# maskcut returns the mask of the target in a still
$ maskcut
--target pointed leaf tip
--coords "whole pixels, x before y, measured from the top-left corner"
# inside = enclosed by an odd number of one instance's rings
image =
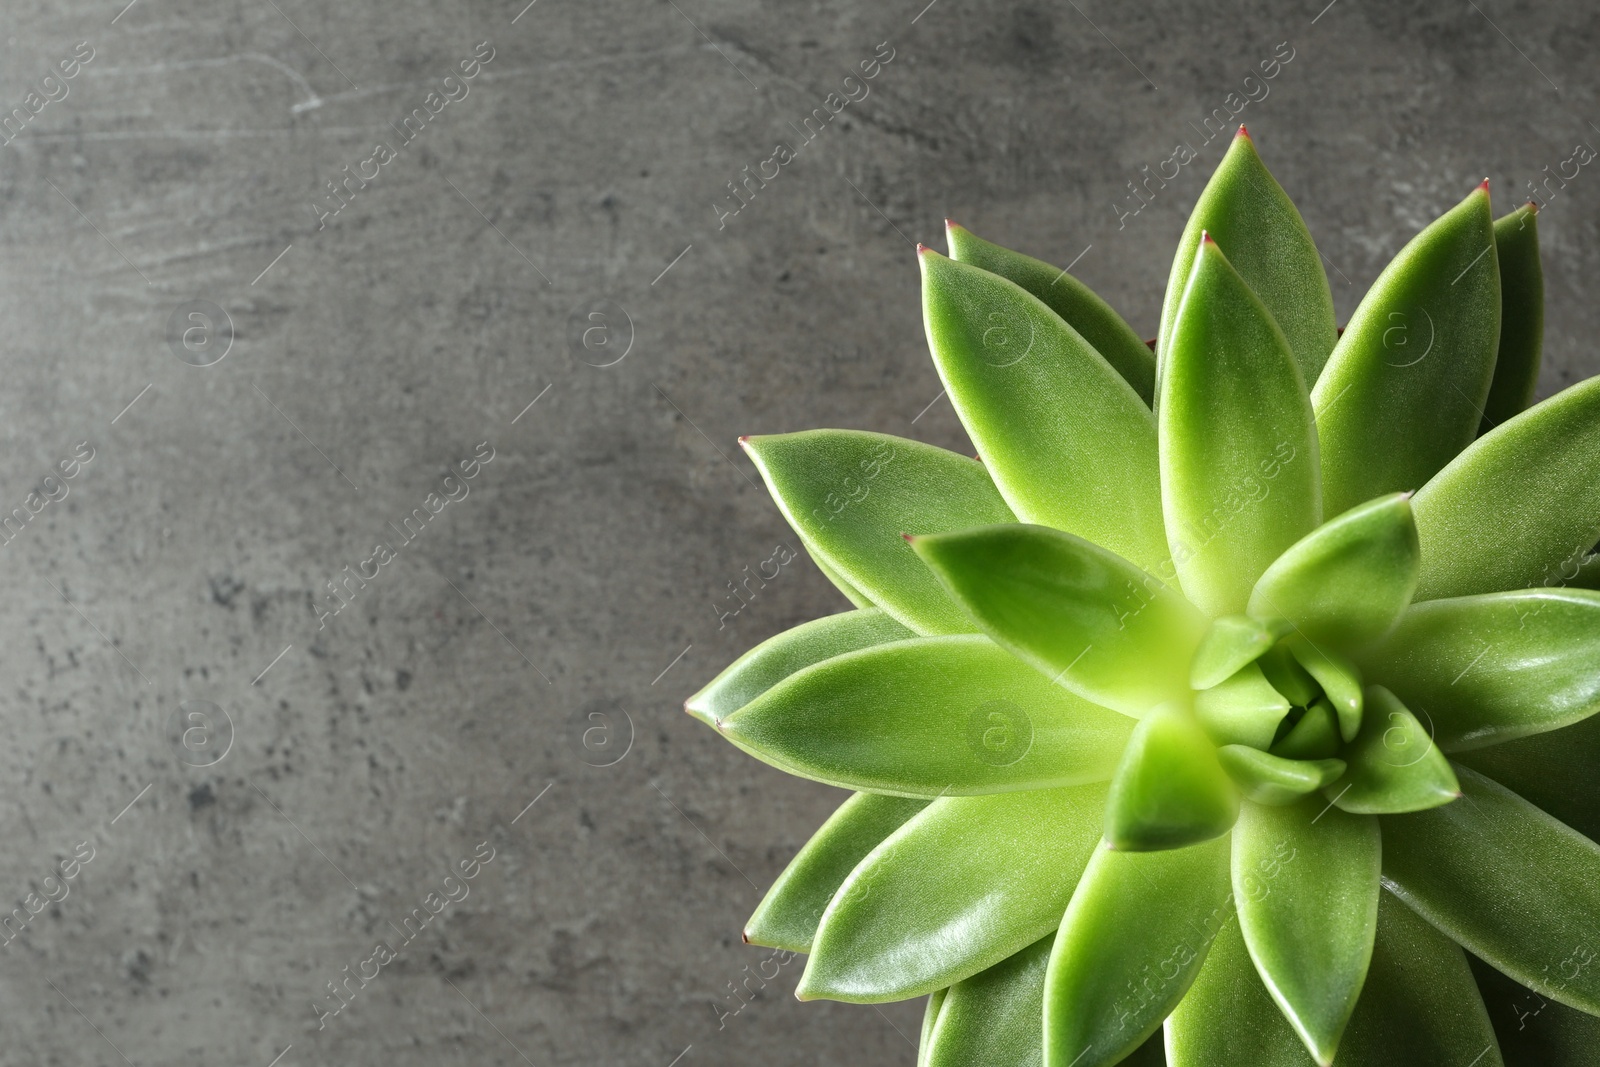
[[[1251,141],[1252,139],[1245,124],[1241,124],[1238,129],[1236,137],[1241,137]]]

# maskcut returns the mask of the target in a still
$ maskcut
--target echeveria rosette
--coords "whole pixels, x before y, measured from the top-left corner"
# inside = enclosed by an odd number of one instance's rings
[[[1600,591],[1600,378],[1526,409],[1538,368],[1543,300],[1532,206],[1494,221],[1486,183],[1405,245],[1339,334],[1320,258],[1300,217],[1242,130],[1197,203],[1173,268],[1155,356],[1111,308],[1070,275],[950,226],[951,258],[921,249],[925,320],[934,362],[981,461],[901,438],[851,431],[812,431],[744,440],[778,504],[819,566],[858,608],[784,632],[745,655],[687,704],[737,746],[787,772],[857,791],[798,854],[748,922],[748,941],[809,954],[798,995],[870,1003],[928,996],[919,1065],[1168,1063],[1179,1066],[1586,1064],[1600,1035],[1600,793]]]

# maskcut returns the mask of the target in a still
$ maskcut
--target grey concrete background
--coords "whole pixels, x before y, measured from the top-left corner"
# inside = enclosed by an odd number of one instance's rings
[[[1144,331],[1153,332],[1174,240],[1225,139],[1204,144],[1193,129],[1285,41],[1294,56],[1241,115],[1323,246],[1342,317],[1396,248],[1487,173],[1502,212],[1599,134],[1593,68],[1600,13],[1584,2],[1334,3],[840,2],[279,0],[16,0],[0,25],[0,111],[23,106],[50,68],[86,41],[94,56],[0,152],[4,387],[0,395],[0,511],[17,507],[83,441],[94,455],[4,548],[1,890],[31,920],[0,952],[3,1064],[607,1064],[640,1065],[911,1063],[921,1005],[857,1007],[793,1002],[797,960],[736,1015],[730,990],[768,955],[738,943],[742,920],[839,794],[755,764],[681,713],[681,700],[733,656],[766,636],[844,603],[800,560],[719,630],[727,586],[790,536],[735,446],[736,435],[830,425],[870,428],[966,447],[923,348],[912,241],[942,244],[941,217],[1074,269]],[[1544,394],[1595,370],[1598,177],[1582,169],[1541,216],[1550,293]],[[319,627],[318,599],[485,440],[496,457],[340,614]],[[870,88],[720,229],[727,182],[756,166],[883,41],[895,54]],[[481,41],[494,58],[324,229],[311,206],[343,167],[364,161]],[[479,846],[494,859],[345,1009],[318,1022],[328,990]],[[1120,226],[1128,187],[1182,140],[1201,156]],[[188,338],[214,365],[180,362],[168,318],[194,299],[223,309]],[[569,344],[570,318],[611,299],[609,349]],[[62,883],[61,865],[83,841],[94,857]]]

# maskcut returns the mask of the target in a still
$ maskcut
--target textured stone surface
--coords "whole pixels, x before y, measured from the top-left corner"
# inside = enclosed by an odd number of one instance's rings
[[[1592,64],[1600,14],[1577,0],[1551,4],[1206,4],[903,3],[569,2],[255,2],[30,0],[7,10],[0,99],[9,111],[84,40],[94,55],[0,152],[5,388],[0,394],[0,503],[9,510],[85,440],[94,454],[5,552],[2,892],[22,903],[85,841],[94,856],[0,956],[5,1065],[122,1063],[188,1065],[281,1064],[910,1064],[921,1007],[796,1004],[796,960],[735,1016],[731,990],[767,957],[737,937],[760,893],[840,797],[746,759],[679,711],[683,696],[755,641],[843,602],[800,561],[719,629],[728,587],[791,537],[734,445],[735,435],[828,425],[879,429],[966,448],[923,347],[912,242],[942,243],[941,217],[1074,269],[1150,334],[1181,222],[1224,146],[1195,128],[1281,46],[1292,57],[1241,114],[1326,252],[1340,317],[1408,236],[1489,174],[1502,212],[1597,133]],[[1550,309],[1542,395],[1595,370],[1598,176],[1585,167],[1542,215]],[[485,841],[493,861],[335,1017],[312,1007]],[[725,183],[758,166],[883,41],[894,58],[736,217]],[[168,318],[196,299],[221,307],[233,326],[227,357],[205,368],[180,362]],[[409,545],[391,530],[485,440],[495,456]],[[335,618],[317,618],[327,582],[383,541],[398,552]],[[397,128],[482,41],[494,57],[405,144]],[[381,140],[395,155],[319,230],[324,182],[363,165]],[[1135,215],[1128,187],[1183,140],[1200,155]],[[570,320],[611,299],[607,348],[573,345]],[[180,320],[201,353],[223,344],[222,323]],[[172,724],[211,701],[233,725],[195,719],[185,747]]]

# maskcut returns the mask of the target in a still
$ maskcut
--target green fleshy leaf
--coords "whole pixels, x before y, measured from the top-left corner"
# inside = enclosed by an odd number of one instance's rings
[[[1595,1049],[1600,1048],[1600,1019],[1549,1000],[1508,978],[1481,961],[1468,957],[1506,1063],[1514,1067],[1593,1067]]]
[[[1229,837],[1223,837],[1185,848],[1151,852],[1098,851],[1084,873],[1062,919],[1046,977],[1044,1008],[1045,1067],[1099,1067],[1117,1063],[1153,1033],[1182,998],[1199,970],[1212,940],[1233,911],[1229,896]]]
[[[1071,785],[1110,778],[1133,726],[1126,717],[1089,702],[1050,681],[980,634],[903,640],[842,655],[798,672],[718,724],[723,733],[742,747],[788,772],[846,788],[910,796],[958,796]]]
[[[1075,536],[1039,526],[1010,525],[913,538],[913,548],[954,597],[995,640],[1063,686],[1096,703],[1134,716],[1187,692],[1187,665],[1200,636],[1200,620],[1189,604],[1151,576],[1112,553]]]
[[[1472,953],[1543,996],[1594,1015],[1600,1015],[1600,961],[1596,960],[1594,917],[1600,910],[1600,846],[1554,819],[1500,785],[1462,765],[1457,767],[1465,799],[1430,811],[1383,818],[1384,876],[1397,893],[1431,924]]]
[[[1249,955],[1238,923],[1231,914],[1216,936],[1192,987],[1166,1022],[1166,1054],[1171,1067],[1314,1067],[1313,1061],[1266,990]]]
[[[869,1004],[913,998],[954,984],[1000,962],[1048,934],[1058,924],[1079,877],[1099,844],[1107,785],[1095,784],[1064,789],[937,799],[877,847],[850,875],[825,911],[796,994],[801,1000],[826,999]]]
[[[983,240],[957,224],[947,221],[947,237],[952,258],[1008,279],[1042,301],[1079,334],[1121,375],[1147,405],[1152,402],[1155,376],[1155,356],[1142,339],[1113,308],[1079,280],[1054,266]]]
[[[1563,583],[1575,588],[1594,590],[1600,590],[1600,553],[1592,553],[1584,557],[1578,568],[1578,572],[1571,580]]]
[[[1382,272],[1352,316],[1313,392],[1321,448],[1324,513],[1331,517],[1378,495],[1419,489],[1474,439],[1492,376],[1500,329],[1500,286],[1487,186],[1481,187],[1415,237]]]
[[[1362,504],[1327,522],[1289,548],[1263,574],[1250,596],[1249,610],[1254,616],[1286,618],[1298,633],[1312,642],[1330,642],[1342,648],[1365,645],[1385,635],[1410,603],[1418,578],[1421,552],[1407,494],[1395,494]]]
[[[975,1064],[1039,1065],[1043,1053],[1041,1020],[1045,976],[1054,936],[1048,936],[992,967],[951,987],[930,1038],[930,1050],[925,1061],[928,1067],[971,1067]]]
[[[1315,677],[1302,666],[1285,645],[1279,644],[1271,649],[1256,662],[1269,683],[1293,705],[1299,707],[1308,707],[1322,696],[1322,690]]]
[[[1447,752],[1463,751],[1569,725],[1600,710],[1600,592],[1548,589],[1455,598],[1413,605],[1392,635],[1365,657],[1367,675],[1391,689],[1412,708],[1425,709],[1433,724],[1436,742]]]
[[[1218,749],[1218,757],[1223,767],[1248,799],[1258,804],[1285,805],[1328,785],[1343,775],[1347,765],[1340,759],[1300,760],[1284,759],[1245,745],[1228,745]]]
[[[1336,1067],[1504,1067],[1462,950],[1386,892],[1378,904],[1378,935],[1362,992],[1334,1062]],[[1173,1067],[1309,1067],[1315,1064],[1269,996],[1248,955],[1237,923],[1229,923],[1217,938],[1196,982],[1167,1023],[1168,1058]]]
[[[827,905],[847,876],[870,851],[928,804],[926,800],[859,793],[845,801],[800,850],[774,882],[746,924],[743,935],[746,943],[800,952],[809,952],[816,928]]]
[[[1361,725],[1364,702],[1361,675],[1355,665],[1325,645],[1319,646],[1294,637],[1287,644],[1293,656],[1316,680],[1337,717],[1340,736],[1347,742],[1353,740]]]
[[[1340,751],[1338,721],[1331,704],[1324,698],[1311,705],[1285,735],[1270,745],[1270,753],[1281,758],[1306,761],[1318,761],[1331,758]]]
[[[1544,287],[1537,232],[1537,209],[1531,201],[1495,222],[1494,233],[1502,286],[1501,327],[1494,375],[1479,431],[1483,434],[1524,410],[1532,399],[1541,360],[1544,302]]]
[[[1377,937],[1366,981],[1334,1067],[1503,1067],[1490,1023],[1463,951],[1389,893],[1380,895]],[[1391,819],[1384,819],[1384,851],[1386,861],[1392,849],[1388,831]]]
[[[1600,789],[1595,789],[1595,769],[1600,766],[1600,716],[1592,716],[1571,726],[1458,754],[1453,758],[1508,788],[1535,806],[1591,839],[1600,841]]]
[[[906,531],[934,532],[1014,521],[981,463],[932,446],[882,434],[840,430],[814,430],[741,439],[783,514],[813,554],[903,625],[922,634],[974,632],[972,623],[908,549],[900,535]]]
[[[1600,537],[1600,378],[1592,378],[1567,389],[1490,431],[1430,480],[1412,500],[1424,559],[1417,598],[1426,600],[1561,583],[1575,577],[1584,558]]]
[[[1107,804],[1105,839],[1110,847],[1134,852],[1176,848],[1207,840],[1228,832],[1239,811],[1237,792],[1218,761],[1214,744],[1185,711],[1169,707],[1155,710],[1140,720],[1127,744],[1112,784]]]
[[[802,544],[806,549],[809,557],[819,570],[856,608],[867,609],[875,607],[871,599],[854,587],[827,563],[819,551],[814,548],[807,539],[801,538]]]
[[[915,635],[882,611],[870,608],[833,615],[807,622],[777,635],[745,653],[685,703],[685,711],[711,727],[795,672],[838,655]]]
[[[1285,336],[1307,386],[1315,382],[1335,345],[1336,335],[1333,301],[1321,258],[1297,209],[1263,164],[1250,137],[1241,129],[1197,202],[1178,245],[1162,311],[1159,350],[1164,365],[1168,355],[1182,296],[1186,289],[1203,232],[1211,235],[1225,250],[1238,273],[1261,300]]]
[[[932,1047],[932,1036],[948,992],[948,988],[935,991],[929,995],[923,1021],[918,1048],[917,1067],[926,1067]]]
[[[930,349],[953,404],[1002,495],[1020,519],[1074,533],[1148,568],[1166,559],[1154,417],[1145,403],[1092,346],[1036,297],[1002,277],[923,250],[924,315]]]
[[[1329,808],[1318,797],[1283,806],[1244,805],[1234,834],[1231,871],[1240,925],[1251,955],[1271,995],[1318,1063],[1331,1063],[1365,979],[1377,925],[1381,847],[1378,820]]]
[[[1195,653],[1190,670],[1190,684],[1195,689],[1208,689],[1230,677],[1265,654],[1289,629],[1281,620],[1260,620],[1244,615],[1231,615],[1214,619]]]
[[[1167,538],[1185,596],[1210,616],[1244,612],[1253,585],[1275,559],[1320,522],[1319,468],[1313,414],[1301,373],[1277,324],[1214,241],[1202,241],[1164,353],[1159,416],[1161,483]]]
[[[1290,711],[1290,702],[1268,682],[1259,666],[1251,663],[1220,684],[1194,694],[1194,706],[1197,717],[1216,744],[1240,744],[1264,750],[1271,745],[1284,718]]]
[[[1366,691],[1366,714],[1359,734],[1342,753],[1349,766],[1345,775],[1326,789],[1327,797],[1344,811],[1360,814],[1390,814],[1420,811],[1449,803],[1460,796],[1460,787],[1450,765],[1425,726],[1391,692],[1380,686],[1369,686]]]

